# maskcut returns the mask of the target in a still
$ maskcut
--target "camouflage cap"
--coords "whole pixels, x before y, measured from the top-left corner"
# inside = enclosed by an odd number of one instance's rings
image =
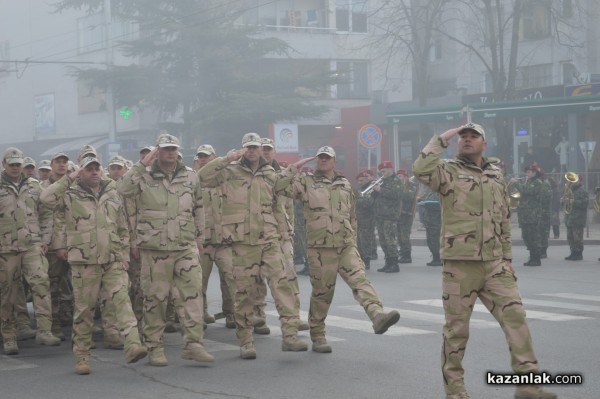
[[[78,157],[79,161],[81,159],[89,156],[98,157],[98,154],[95,148],[91,145],[85,145],[79,150]]]
[[[67,153],[61,152],[59,152],[54,154],[51,160],[52,161],[61,157],[63,157],[67,159],[68,162],[69,158],[66,154]]]
[[[51,161],[49,160],[43,160],[41,161],[40,162],[40,166],[37,168],[40,169],[51,170]]]
[[[215,150],[214,149],[211,145],[207,144],[205,144],[199,146],[196,152],[196,154],[200,154],[211,155],[215,154]]]
[[[328,146],[324,146],[320,148],[319,148],[316,154],[316,156],[318,156],[322,154],[325,154],[330,156],[334,158],[336,157],[336,154],[333,148]]]
[[[79,166],[82,168],[84,168],[89,165],[93,163],[97,163],[99,166],[101,165],[99,160],[95,157],[86,157],[82,159],[81,158]]]
[[[157,140],[157,146],[162,148],[167,147],[180,147],[180,144],[178,139],[174,136],[167,133],[163,133],[161,134],[160,134]]]
[[[148,145],[143,147],[142,147],[139,152],[141,153],[145,151],[152,151],[154,148],[154,146]]]
[[[261,141],[263,147],[268,147],[275,148],[273,139],[268,138],[262,138]]]
[[[36,163],[34,159],[30,157],[25,157],[24,160],[23,165],[24,167],[31,166],[36,167]]]
[[[122,157],[117,155],[110,159],[108,163],[108,166],[115,165],[126,166],[126,160]]]
[[[8,147],[10,148],[7,148],[4,154],[4,160],[8,164],[23,164],[24,162],[24,156],[22,152],[22,151],[17,148],[13,147]]]
[[[471,130],[481,135],[481,137],[482,135],[484,142],[486,138],[485,136],[485,132],[482,126],[478,124],[472,123],[471,122],[462,126],[458,133],[459,136],[462,133],[467,130]]]
[[[258,146],[260,147],[262,145],[261,138],[257,133],[247,133],[243,136],[242,141],[242,147],[254,146]]]

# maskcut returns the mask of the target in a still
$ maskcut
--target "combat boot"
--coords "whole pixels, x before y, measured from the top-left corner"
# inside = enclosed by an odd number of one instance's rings
[[[35,338],[37,331],[33,329],[28,325],[24,325],[17,328],[17,341],[21,341],[33,339]]]
[[[573,260],[574,254],[574,252],[571,252],[570,255],[564,258],[566,260]]]
[[[178,331],[174,321],[167,321],[165,325],[165,327],[164,332],[169,333],[174,333]]]
[[[266,325],[266,321],[263,319],[256,319],[253,321],[254,329],[254,333],[261,335],[269,335],[270,333],[270,328]]]
[[[311,328],[310,327],[308,323],[308,322],[300,320],[299,326],[298,327],[298,331],[307,331]]]
[[[396,258],[391,258],[390,260],[390,264],[388,268],[383,271],[386,273],[397,273],[401,270],[399,270],[399,264],[398,266],[399,260]]]
[[[433,258],[431,262],[426,263],[427,266],[442,266],[442,262],[441,262],[440,258]]]
[[[556,399],[557,395],[553,393],[546,391],[539,386],[535,385],[521,385],[516,388],[514,399]]]
[[[233,329],[237,328],[236,327],[235,319],[234,318],[233,314],[227,314],[225,317],[225,324],[226,328]]]
[[[546,259],[547,257],[547,249],[542,249],[540,255],[540,259]]]
[[[126,350],[125,355],[126,363],[134,363],[142,359],[147,356],[147,350],[140,344],[133,344]]]
[[[568,260],[575,261],[583,260],[582,253],[582,251],[574,251],[572,257]]]
[[[320,338],[316,338],[312,345],[312,351],[319,353],[330,353],[332,352],[332,348],[330,344],[329,345],[325,337],[318,337]]]
[[[293,336],[285,337],[282,342],[282,351],[292,351],[296,352],[301,351],[307,351],[308,347],[308,346],[305,342],[301,340],[295,335]]]
[[[89,375],[91,371],[89,364],[88,355],[77,355],[76,358],[75,373],[79,375]]]
[[[399,261],[398,262],[402,264],[407,264],[412,263],[412,261],[411,254],[409,253],[402,255]]]
[[[376,316],[373,320],[373,327],[375,334],[382,334],[386,332],[391,326],[397,323],[400,318],[399,312],[395,310],[385,313],[381,313]]]
[[[5,338],[4,341],[3,346],[4,354],[7,355],[15,355],[19,353],[19,349],[15,338]]]
[[[38,330],[36,334],[35,341],[35,343],[39,345],[52,346],[56,346],[60,345],[61,340],[53,335],[50,331],[42,331]]]
[[[203,318],[204,323],[207,324],[211,324],[215,323],[216,320],[214,316],[206,312],[205,311]]]
[[[385,265],[381,268],[377,269],[377,272],[384,272],[390,267],[390,263],[391,259],[390,258],[386,258],[385,261]]]
[[[149,358],[149,362],[150,366],[163,367],[168,365],[168,361],[164,353],[164,348],[162,347],[151,348],[148,354]]]
[[[365,266],[365,270],[370,270],[370,258],[369,260],[368,258],[363,260]]]
[[[112,349],[119,350],[124,348],[124,337],[114,333],[109,334],[105,333],[103,341],[103,345],[105,349]]]
[[[199,362],[205,362],[209,363],[214,361],[214,356],[208,353],[205,349],[203,345],[199,343],[188,343],[181,354],[181,358],[187,360],[193,360]]]
[[[240,357],[243,359],[256,359],[256,351],[254,347],[253,343],[249,343],[240,347]]]

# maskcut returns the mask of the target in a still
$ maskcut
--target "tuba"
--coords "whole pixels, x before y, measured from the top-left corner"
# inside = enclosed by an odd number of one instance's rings
[[[579,182],[579,177],[577,173],[573,172],[566,172],[564,176],[566,182],[565,185],[562,199],[563,205],[563,210],[566,215],[570,214],[572,210],[572,203],[574,198],[572,190],[572,185]]]

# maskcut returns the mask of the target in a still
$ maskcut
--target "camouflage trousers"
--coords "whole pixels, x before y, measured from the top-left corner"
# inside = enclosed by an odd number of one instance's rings
[[[583,236],[584,228],[583,226],[577,227],[573,227],[567,226],[567,238],[571,252],[583,252],[584,248],[584,240]]]
[[[385,259],[398,259],[398,250],[396,238],[397,232],[397,220],[381,219],[377,219],[377,230],[380,244],[385,255]]]
[[[327,248],[313,247],[308,249],[310,278],[312,289],[310,301],[309,318],[310,333],[312,341],[325,336],[325,322],[334,294],[337,277],[338,273],[351,289],[354,297],[364,309],[371,321],[379,314],[383,312],[383,306],[371,283],[366,276],[365,267],[355,245],[336,248]]]
[[[424,206],[423,224],[424,224],[426,231],[426,238],[428,247],[433,256],[434,259],[439,259],[440,253],[440,244],[441,222],[441,209],[438,203],[437,205],[430,205]]]
[[[522,231],[522,238],[526,246],[529,251],[535,253],[539,253],[541,247],[539,229],[537,223],[522,223],[520,227]]]
[[[233,314],[234,309],[233,300],[233,295],[228,281],[232,281],[232,256],[231,251],[227,249],[222,245],[205,244],[204,251],[201,255],[200,260],[203,278],[202,283],[202,290],[205,314],[207,310],[207,300],[206,295],[209,277],[212,271],[213,264],[217,265],[220,282],[220,286],[222,302],[222,311],[224,315]]]
[[[0,254],[0,330],[5,340],[16,336],[16,321],[15,316],[16,310],[15,305],[17,301],[18,285],[23,283],[21,281],[22,275],[31,287],[37,327],[40,331],[51,331],[52,323],[52,316],[48,274],[48,264],[40,245],[35,245],[26,251]]]
[[[446,321],[443,330],[443,343],[441,357],[442,370],[446,394],[457,394],[465,390],[464,381],[464,371],[462,364],[469,336],[469,323],[475,302],[478,297],[499,323],[505,335],[510,351],[512,369],[517,373],[537,372],[538,367],[523,306],[515,277],[504,260],[485,261],[443,260],[443,303]]]
[[[67,301],[70,305],[72,302],[72,294],[70,285],[64,282],[68,279],[69,267],[68,263],[58,258],[54,252],[51,252],[46,255],[48,263],[48,272],[51,296],[52,312],[52,317],[53,323],[52,330],[55,332],[60,330],[61,324],[60,322],[61,318],[68,318],[69,315],[61,314],[61,302],[63,303],[62,308],[62,313],[72,313],[69,308],[72,308],[72,305],[66,306]]]
[[[125,351],[133,344],[140,344],[140,339],[137,327],[137,321],[134,315],[128,293],[128,276],[121,262],[112,262],[114,263],[85,265],[77,264],[71,265],[74,302],[74,310],[72,334],[73,352],[76,356],[88,354],[91,346],[94,313],[99,297],[101,302],[108,301],[114,305],[115,323],[118,327],[118,333],[125,338]]]
[[[293,287],[288,279],[284,264],[280,246],[278,240],[264,244],[258,245],[248,245],[240,243],[233,243],[231,247],[233,258],[233,275],[235,288],[234,307],[234,316],[236,324],[236,330],[240,346],[253,342],[252,334],[257,287],[261,279],[267,280],[278,312],[280,317],[282,334],[284,338],[297,335],[299,320],[299,309]]]
[[[140,327],[141,327],[142,323],[143,315],[143,298],[140,281],[141,263],[139,259],[134,259],[133,256],[130,260],[129,265],[127,272],[129,279],[129,289],[128,291],[132,307],[132,309]]]
[[[413,219],[412,215],[402,214],[397,224],[397,240],[400,252],[400,256],[404,258],[411,258],[411,245],[410,238],[412,226]]]
[[[551,226],[551,216],[547,215],[546,217],[542,217],[538,225],[540,241],[540,250],[545,251],[548,247],[548,243]]]
[[[181,325],[184,343],[203,343],[203,304],[201,292],[202,288],[202,273],[199,261],[199,254],[196,246],[188,249],[179,251],[165,251],[145,249],[140,249],[141,267],[140,279],[143,296],[144,314],[143,336],[146,346],[151,349],[163,346],[163,335],[166,322],[166,308],[170,296],[173,300]]]
[[[375,224],[372,219],[365,221],[358,221],[357,226],[357,247],[362,260],[370,259],[372,258],[372,254],[377,252],[376,246],[377,246],[375,234]]]

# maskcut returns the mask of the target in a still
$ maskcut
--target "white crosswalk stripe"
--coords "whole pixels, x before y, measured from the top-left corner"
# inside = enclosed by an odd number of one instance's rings
[[[590,319],[590,317],[579,316],[545,312],[540,311],[526,310],[528,319],[535,319],[547,321],[568,321]],[[442,300],[440,299],[431,299],[429,300],[419,300],[405,301],[409,303],[430,306],[439,307],[443,307]],[[480,304],[474,304],[474,311],[477,312],[490,313],[485,306]]]
[[[539,300],[528,298],[523,298],[523,302],[526,307],[529,305],[541,306],[546,307],[562,309],[567,309],[580,311],[593,312],[600,312],[600,306],[589,305],[583,304],[562,302]]]
[[[566,299],[583,300],[592,301],[596,301],[600,302],[600,296],[592,295],[587,295],[568,293],[547,293],[543,294],[537,294],[543,296],[548,296]]]
[[[0,371],[8,371],[24,369],[29,369],[38,367],[38,365],[22,361],[18,359],[12,358],[8,356],[0,355]]]

